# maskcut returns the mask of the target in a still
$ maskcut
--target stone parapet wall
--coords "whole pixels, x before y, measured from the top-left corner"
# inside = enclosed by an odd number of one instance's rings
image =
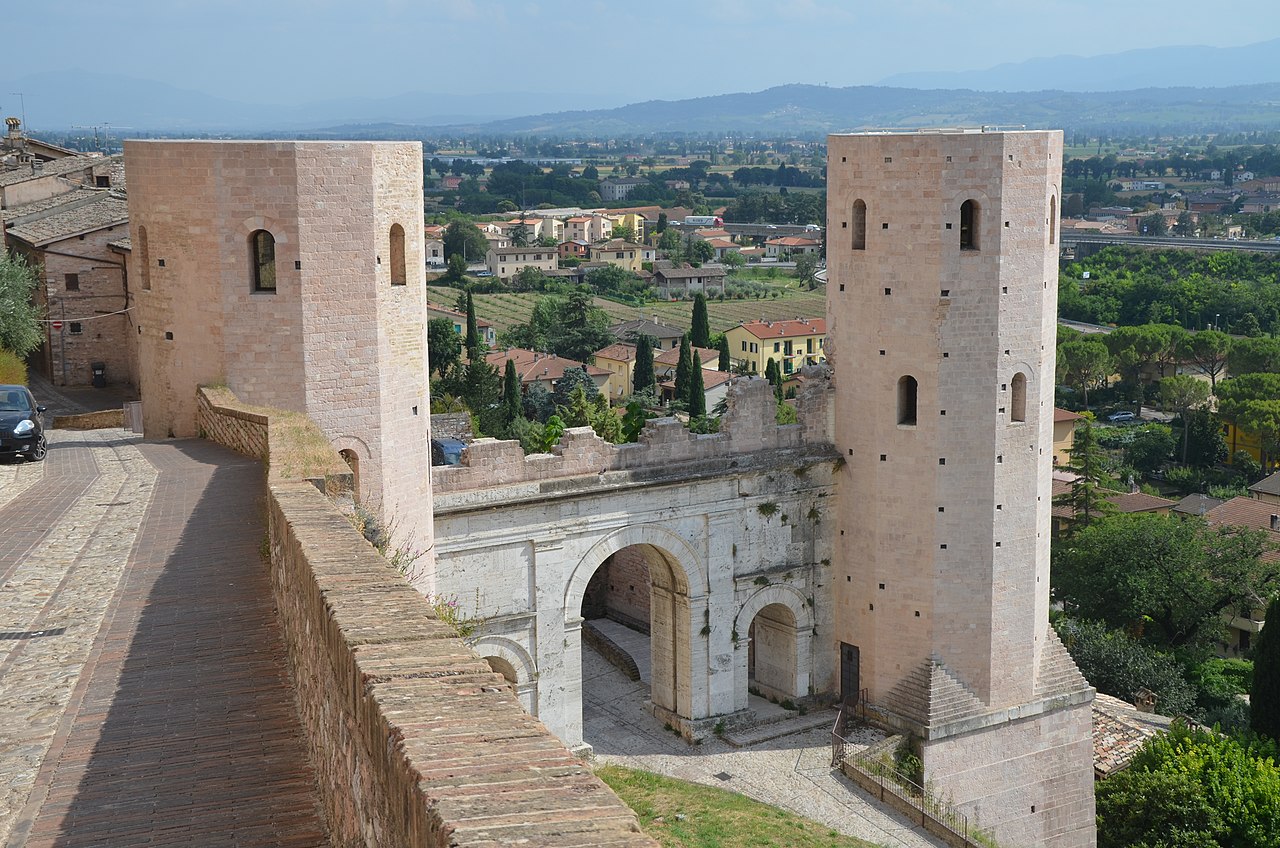
[[[229,391],[202,387],[198,390],[197,427],[202,437],[209,439],[239,453],[265,461],[268,459],[268,416],[241,408]]]
[[[539,721],[523,709],[508,684],[436,618],[429,602],[380,556],[316,487],[278,470],[273,460],[267,501],[272,581],[302,721],[335,846],[631,846],[651,848],[656,844],[640,832],[634,814]],[[201,390],[199,401],[207,435],[255,449],[266,433],[271,457],[309,455],[314,447],[295,423],[277,427],[272,414],[243,410],[226,390]],[[288,444],[299,431],[301,445]]]
[[[685,468],[724,458],[766,451],[799,450],[830,443],[829,412],[830,383],[816,373],[802,388],[797,398],[798,424],[776,425],[776,404],[772,387],[763,379],[740,380],[729,389],[729,408],[721,420],[720,433],[694,434],[676,418],[651,419],[636,444],[608,444],[587,427],[567,429],[552,454],[525,455],[518,441],[480,439],[470,444],[458,466],[437,466],[431,471],[434,495],[438,495],[618,471]]]

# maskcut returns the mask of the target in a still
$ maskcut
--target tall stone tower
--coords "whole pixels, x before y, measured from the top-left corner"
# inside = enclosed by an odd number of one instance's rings
[[[128,274],[139,335],[139,364],[145,435],[151,437],[196,435],[196,385],[223,381],[244,402],[308,413],[356,469],[361,497],[395,523],[400,539],[430,552],[432,538],[421,145],[417,143],[313,142],[126,141],[132,247]]]
[[[847,461],[841,486],[836,569],[836,625],[844,695],[861,688],[887,721],[919,741],[927,779],[1009,846],[1092,846],[1094,842],[1090,689],[1048,624],[1052,439],[1056,324],[1057,236],[1062,133],[971,130],[832,135],[828,150],[828,345],[836,370],[836,446]]]

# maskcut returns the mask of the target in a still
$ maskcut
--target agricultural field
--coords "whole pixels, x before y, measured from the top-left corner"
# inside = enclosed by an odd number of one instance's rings
[[[776,288],[778,296],[759,299],[708,301],[708,313],[712,332],[722,332],[744,321],[825,317],[825,291],[807,291],[789,288]],[[500,333],[514,325],[527,322],[538,295],[533,293],[474,294],[477,316],[491,322]],[[653,301],[641,307],[628,305],[597,297],[594,302],[618,322],[644,317],[657,317],[658,322],[687,330],[691,325],[692,301]],[[460,290],[447,287],[427,286],[427,296],[430,301],[453,308]]]

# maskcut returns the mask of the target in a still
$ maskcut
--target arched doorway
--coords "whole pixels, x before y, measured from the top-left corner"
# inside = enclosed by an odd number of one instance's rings
[[[669,552],[648,543],[625,547],[607,557],[590,578],[579,611],[586,628],[596,628],[611,644],[603,649],[623,651],[635,664],[641,679],[649,685],[649,699],[655,706],[681,715],[681,698],[677,695],[683,681],[686,694],[689,671],[689,603],[687,578],[679,563]]]
[[[747,675],[749,690],[754,690],[762,696],[774,701],[789,700],[801,694],[797,692],[797,630],[795,614],[782,603],[773,603],[764,607],[754,616],[748,629],[748,646]]]
[[[360,480],[359,457],[354,450],[348,449],[340,449],[339,455],[351,470],[353,479],[352,484],[352,496],[357,503],[361,501],[360,492]]]
[[[736,617],[735,632],[745,635],[745,645],[738,645],[736,709],[744,709],[750,707],[748,692],[778,703],[809,696],[813,680],[814,618],[812,606],[804,595],[794,587],[783,583],[776,583],[757,590],[742,605]]]
[[[705,683],[693,680],[695,620],[700,624],[705,603],[705,578],[697,556],[681,537],[664,528],[645,525],[616,531],[593,546],[572,573],[565,594],[565,672],[584,687],[592,685],[582,677],[582,645],[591,641],[590,629],[597,626],[630,645],[640,675],[648,684],[648,707],[655,716],[678,730],[705,711]],[[574,748],[581,743],[583,701],[594,695],[584,688],[575,703],[564,703],[565,740]]]
[[[517,673],[512,663],[502,657],[486,656],[483,658],[494,672],[501,675],[507,682],[512,684],[513,686],[519,682]]]

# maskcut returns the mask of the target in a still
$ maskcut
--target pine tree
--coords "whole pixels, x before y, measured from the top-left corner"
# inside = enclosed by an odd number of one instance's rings
[[[682,338],[675,376],[674,387],[675,399],[683,401],[688,397],[688,384],[691,374],[692,360],[691,347],[689,335],[685,334]]]
[[[1084,527],[1102,515],[1114,510],[1114,505],[1106,499],[1107,491],[1099,485],[1104,477],[1105,454],[1098,442],[1097,434],[1090,419],[1086,418],[1077,422],[1066,468],[1076,474],[1078,478],[1071,484],[1071,491],[1059,497],[1056,502],[1071,505],[1077,518],[1073,526]]]
[[[653,338],[647,335],[639,335],[636,346],[636,360],[633,375],[633,393],[639,393],[654,387],[656,381],[655,377],[653,353]]]
[[[706,348],[710,346],[710,328],[706,297],[703,292],[697,292],[695,296],[692,313],[692,327],[690,333],[690,340],[693,347]]]
[[[691,419],[706,416],[706,401],[700,354],[694,352],[692,362],[692,369],[689,381],[687,400],[687,408]]]
[[[1280,627],[1264,628],[1257,638],[1254,650],[1254,666],[1250,700],[1251,726],[1254,732],[1280,742]],[[1280,622],[1280,597],[1270,603],[1266,613],[1268,622]]]
[[[522,415],[522,396],[520,383],[513,360],[507,359],[504,375],[503,401],[506,423],[510,424]]]
[[[480,340],[472,293],[469,290],[466,294],[466,333],[465,344],[469,360],[473,361],[479,358],[480,350]]]
[[[732,367],[728,337],[723,334],[720,338],[718,347],[719,351],[718,368],[719,372],[730,372]]]

